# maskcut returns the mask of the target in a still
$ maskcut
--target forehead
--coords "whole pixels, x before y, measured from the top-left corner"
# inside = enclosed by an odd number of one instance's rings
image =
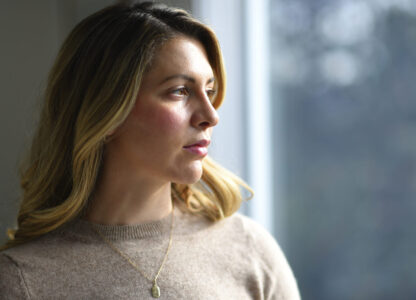
[[[198,40],[182,36],[180,37],[176,37],[163,44],[156,52],[152,63],[145,77],[163,77],[180,73],[189,75],[193,77],[199,77],[204,80],[213,77],[213,71],[209,63],[208,57],[202,44]]]

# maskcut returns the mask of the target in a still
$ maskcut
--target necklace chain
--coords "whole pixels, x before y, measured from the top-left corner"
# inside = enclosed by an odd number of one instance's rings
[[[160,298],[160,289],[157,284],[157,280],[165,263],[167,259],[170,248],[171,248],[173,231],[174,221],[174,206],[172,201],[171,225],[170,228],[170,233],[168,245],[162,262],[156,274],[153,279],[141,270],[137,264],[126,254],[119,249],[97,229],[93,227],[92,228],[108,246],[122,257],[129,262],[129,264],[135,268],[139,273],[148,280],[152,282],[153,284],[151,291],[153,298]]]

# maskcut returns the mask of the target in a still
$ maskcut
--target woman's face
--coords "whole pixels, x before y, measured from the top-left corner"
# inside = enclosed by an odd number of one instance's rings
[[[218,115],[211,102],[214,94],[214,75],[203,46],[199,41],[185,37],[176,37],[163,45],[158,51],[148,72],[144,75],[134,108],[121,126],[113,133],[113,137],[107,145],[106,157],[116,156],[127,168],[132,168],[133,172],[139,176],[145,176],[153,179],[178,183],[193,183],[199,180],[202,174],[202,160],[206,154],[206,147],[185,147],[206,140],[211,140],[212,129],[218,122]]]

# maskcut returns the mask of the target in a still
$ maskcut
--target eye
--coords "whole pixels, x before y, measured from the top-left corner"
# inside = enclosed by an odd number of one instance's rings
[[[208,89],[207,91],[206,89],[206,93],[208,97],[211,101],[213,100],[216,94],[216,90],[212,89]]]
[[[170,94],[175,95],[173,96],[178,96],[182,97],[185,96],[189,96],[189,90],[185,87],[182,87],[175,89],[170,92]]]

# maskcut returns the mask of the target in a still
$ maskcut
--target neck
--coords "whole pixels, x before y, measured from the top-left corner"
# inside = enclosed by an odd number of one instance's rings
[[[127,168],[115,168],[107,165],[103,169],[97,184],[96,190],[93,195],[85,217],[88,221],[101,224],[118,225],[131,225],[151,222],[159,220],[169,215],[172,211],[171,182],[162,182],[134,174]]]

